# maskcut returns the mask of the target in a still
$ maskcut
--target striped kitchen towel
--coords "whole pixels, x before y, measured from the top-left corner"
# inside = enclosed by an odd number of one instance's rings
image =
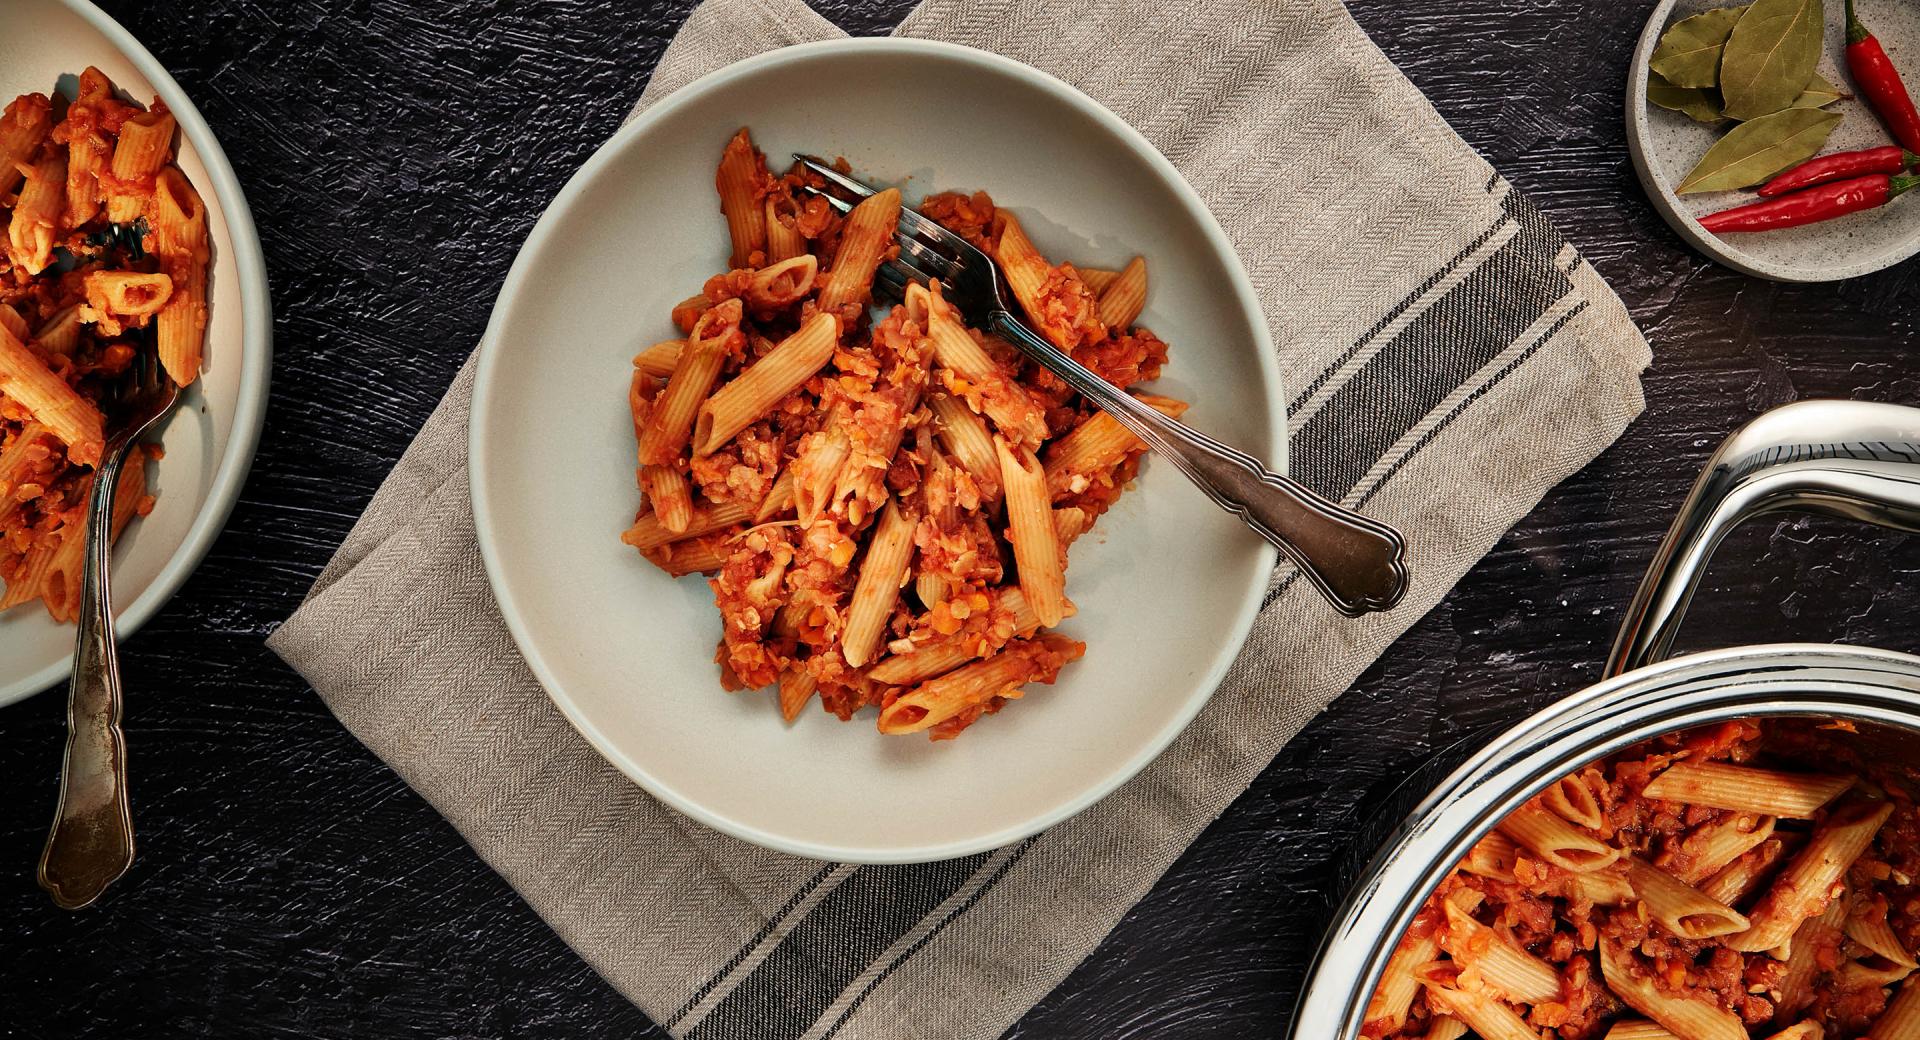
[[[1066,976],[1290,738],[1426,611],[1549,489],[1604,450],[1643,406],[1637,377],[1650,355],[1619,300],[1539,213],[1454,134],[1334,0],[1169,3],[1164,0],[926,0],[897,31],[996,50],[1064,78],[1142,130],[1199,191],[1236,245],[1259,291],[1293,395],[1289,408],[1295,473],[1323,494],[1362,506],[1410,535],[1413,587],[1398,610],[1351,622],[1282,567],[1231,675],[1186,732],[1140,775],[1097,805],[1027,841],[963,859],[902,867],[823,863],[766,851],[705,829],[656,803],[592,752],[544,696],[497,616],[476,548],[465,467],[470,363],[272,647],[309,679],[339,718],[429,800],[577,951],[675,1036],[700,1040],[994,1038]],[[798,0],[707,0],[665,53],[641,99],[642,107],[707,72],[766,49],[839,34]],[[382,633],[353,643],[344,631]]]

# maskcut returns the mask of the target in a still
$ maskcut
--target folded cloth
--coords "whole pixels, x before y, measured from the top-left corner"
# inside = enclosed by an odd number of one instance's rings
[[[1650,353],[1618,299],[1527,202],[1464,144],[1333,0],[1271,0],[1254,4],[1128,0],[926,0],[896,31],[996,50],[1063,78],[1128,120],[1173,161],[1211,207],[1253,275],[1288,383],[1293,468],[1308,485],[1393,523],[1410,536],[1413,586],[1398,610],[1356,621],[1339,617],[1284,566],[1229,677],[1185,733],[1141,774],[1100,803],[1038,836],[992,852],[921,866],[827,864],[766,851],[713,832],[664,808],[603,761],[563,720],[524,665],[497,613],[476,548],[465,460],[473,364],[466,367],[297,612],[271,640],[347,726],[433,804],[585,959],[675,1036],[705,1040],[993,1038],[1060,982],[1292,736],[1443,595],[1546,491],[1604,450],[1643,406],[1637,378]],[[642,108],[706,72],[767,49],[839,35],[798,0],[707,0],[664,54],[639,104]]]

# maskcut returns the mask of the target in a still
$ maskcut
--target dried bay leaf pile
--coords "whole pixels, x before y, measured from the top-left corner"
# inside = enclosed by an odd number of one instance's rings
[[[1710,148],[1677,188],[1679,194],[1731,190],[1758,184],[1817,153],[1843,117],[1822,107],[1849,96],[1815,72],[1824,45],[1825,19],[1821,0],[1755,0],[1753,4],[1714,9],[1673,23],[1662,36],[1649,64],[1648,101],[1708,124],[1731,120],[1737,123]]]

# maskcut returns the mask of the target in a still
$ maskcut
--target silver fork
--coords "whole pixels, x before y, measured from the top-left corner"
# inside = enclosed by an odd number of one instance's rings
[[[1325,499],[1298,483],[1269,470],[1253,456],[1215,440],[1155,410],[1113,386],[1030,329],[1021,318],[995,262],[975,246],[914,211],[903,206],[898,225],[899,258],[880,266],[875,285],[900,298],[909,282],[939,278],[947,297],[972,324],[995,331],[1070,385],[1169,460],[1218,505],[1236,515],[1290,558],[1339,612],[1351,617],[1392,608],[1406,592],[1405,541],[1396,529]],[[874,194],[874,188],[837,171],[816,157],[796,154],[795,159],[856,200]],[[855,204],[833,192],[807,189],[845,213]]]
[[[88,499],[85,558],[68,713],[68,732],[57,813],[38,867],[38,882],[61,908],[76,909],[89,905],[131,866],[133,846],[126,780],[125,740],[121,727],[122,700],[109,577],[114,493],[128,452],[147,429],[173,409],[180,390],[162,369],[153,350],[141,350],[110,396],[106,442]]]

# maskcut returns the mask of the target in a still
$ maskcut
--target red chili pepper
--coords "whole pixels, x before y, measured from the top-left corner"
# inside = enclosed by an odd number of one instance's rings
[[[1861,94],[1886,125],[1895,139],[1909,151],[1920,152],[1920,112],[1878,39],[1855,17],[1854,0],[1847,0],[1847,63]]]
[[[1824,183],[1871,173],[1901,173],[1909,166],[1920,163],[1920,156],[1895,145],[1877,148],[1829,154],[1806,161],[1775,176],[1757,191],[1762,198],[1769,198]]]
[[[1702,217],[1700,222],[1707,230],[1717,233],[1764,231],[1801,226],[1884,205],[1893,198],[1920,185],[1920,176],[1892,176],[1885,174],[1872,174],[1824,185],[1761,202],[1741,206]]]

